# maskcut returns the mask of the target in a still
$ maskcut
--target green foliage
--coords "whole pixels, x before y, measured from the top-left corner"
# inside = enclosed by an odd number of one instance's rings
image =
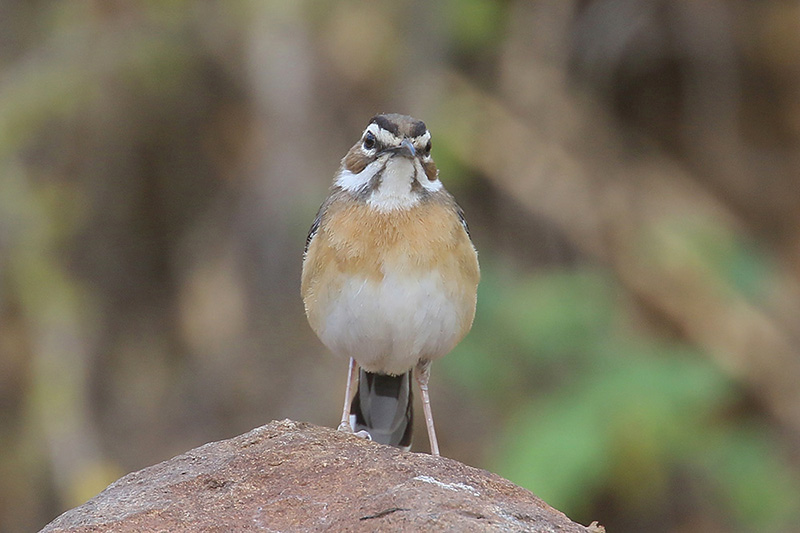
[[[740,521],[746,524],[751,531],[787,531],[796,527],[800,497],[800,487],[797,480],[793,478],[787,465],[782,459],[782,453],[767,429],[750,424],[727,428],[725,431],[709,432],[707,445],[697,454],[697,468],[715,481],[717,491],[734,504],[729,506],[729,512]]]
[[[776,279],[777,269],[767,250],[756,243],[732,232],[709,220],[685,219],[675,219],[658,227],[657,231],[662,235],[648,239],[648,243],[657,243],[661,245],[659,249],[646,252],[655,255],[668,255],[669,259],[662,259],[677,268],[685,269],[689,267],[697,271],[706,273],[725,285],[728,289],[756,302],[765,298],[768,294],[771,282]]]
[[[748,430],[746,420],[723,418],[737,399],[737,391],[726,375],[699,352],[654,338],[643,338],[626,326],[626,310],[615,280],[598,270],[562,271],[519,279],[516,274],[486,264],[479,295],[480,305],[472,335],[461,345],[458,356],[443,360],[452,376],[490,400],[501,403],[509,415],[503,426],[503,439],[489,468],[538,494],[549,503],[578,519],[600,495],[613,496],[625,509],[645,511],[653,501],[665,501],[687,473],[691,483],[709,485],[727,511],[749,530],[760,527],[778,528],[797,518],[800,489],[767,433]]]
[[[447,9],[448,17],[450,21],[450,29],[453,39],[460,44],[462,48],[476,51],[491,44],[501,37],[502,23],[506,9],[503,3],[490,0],[460,0],[456,2],[451,2]]]

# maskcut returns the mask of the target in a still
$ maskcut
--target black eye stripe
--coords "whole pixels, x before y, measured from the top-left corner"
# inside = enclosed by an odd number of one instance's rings
[[[404,137],[400,137],[392,134],[386,130],[380,129],[378,132],[368,129],[364,134],[360,142],[363,150],[371,152],[375,150],[379,152],[395,147],[399,147],[402,140],[410,141],[414,146],[418,152],[426,157],[430,155],[431,145],[431,140],[430,135],[426,129],[422,135],[412,137],[408,136]],[[391,136],[387,138],[387,133]]]
[[[376,146],[377,142],[375,135],[371,132],[367,132],[364,137],[363,144],[364,148],[368,150],[372,149]]]

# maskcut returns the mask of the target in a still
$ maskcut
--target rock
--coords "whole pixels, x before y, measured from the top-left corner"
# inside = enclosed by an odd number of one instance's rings
[[[63,532],[204,531],[460,531],[506,531],[579,532],[596,531],[573,522],[529,492],[496,475],[441,457],[400,451],[327,428],[286,420],[274,422],[232,439],[210,443],[156,465],[124,476],[85,504],[62,514],[41,531],[49,533]]]

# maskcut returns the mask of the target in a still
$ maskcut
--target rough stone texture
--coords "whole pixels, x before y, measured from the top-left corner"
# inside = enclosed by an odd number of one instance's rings
[[[210,443],[161,463],[124,476],[81,507],[67,511],[44,528],[43,532],[150,531],[401,531],[507,531],[576,532],[599,531],[575,523],[527,491],[498,476],[448,459],[401,451],[326,428],[286,420],[272,423],[230,440]]]

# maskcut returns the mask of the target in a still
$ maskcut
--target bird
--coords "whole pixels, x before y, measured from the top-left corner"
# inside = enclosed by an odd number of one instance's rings
[[[302,264],[301,291],[308,322],[326,348],[349,361],[340,429],[409,451],[411,447],[413,415],[412,378],[419,387],[432,456],[440,455],[432,414],[428,387],[431,363],[449,353],[471,329],[475,314],[480,268],[463,210],[444,187],[431,154],[431,135],[424,122],[406,115],[390,113],[373,116],[360,137],[343,158],[326,199],[322,203],[307,236]]]

